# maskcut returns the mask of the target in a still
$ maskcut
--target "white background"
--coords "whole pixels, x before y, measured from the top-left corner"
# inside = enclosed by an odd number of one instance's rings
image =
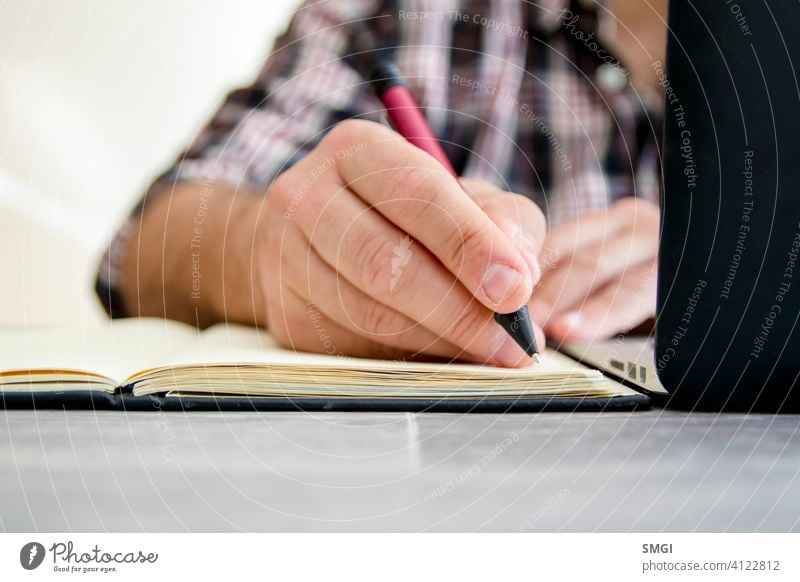
[[[169,0],[13,0],[0,3],[0,325],[88,322],[103,316],[90,290],[97,259],[109,236],[153,176],[161,172],[211,113],[227,90],[250,79],[269,51],[274,35],[283,29],[299,0]]]

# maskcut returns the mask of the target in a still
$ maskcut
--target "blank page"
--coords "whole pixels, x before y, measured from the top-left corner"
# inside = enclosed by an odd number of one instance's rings
[[[193,327],[173,321],[153,318],[126,318],[88,327],[0,329],[0,376],[3,384],[15,380],[45,378],[45,374],[27,375],[26,371],[63,371],[55,375],[69,376],[68,371],[82,373],[83,378],[89,380],[86,376],[98,376],[111,381],[116,385],[133,373],[169,358],[197,338],[198,333]]]

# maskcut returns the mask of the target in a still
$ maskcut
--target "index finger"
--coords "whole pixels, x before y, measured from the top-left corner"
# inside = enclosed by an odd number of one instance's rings
[[[352,121],[338,125],[331,133],[331,140],[342,147],[346,144],[365,143],[356,155],[337,156],[339,173],[344,183],[361,198],[399,228],[413,237],[424,246],[484,305],[495,312],[508,313],[515,311],[527,303],[532,293],[533,281],[527,262],[511,240],[462,189],[458,182],[431,156],[409,143],[398,134],[378,124],[361,121]]]

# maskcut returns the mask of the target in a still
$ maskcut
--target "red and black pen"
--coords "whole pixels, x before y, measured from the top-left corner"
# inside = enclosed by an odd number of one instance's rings
[[[378,60],[373,67],[370,81],[374,90],[386,109],[387,114],[396,131],[408,141],[437,159],[450,174],[458,180],[459,177],[432,131],[409,89],[403,76],[395,64],[385,60]],[[538,349],[527,306],[523,306],[520,310],[507,314],[494,313],[494,318],[515,341],[529,357],[539,362]]]

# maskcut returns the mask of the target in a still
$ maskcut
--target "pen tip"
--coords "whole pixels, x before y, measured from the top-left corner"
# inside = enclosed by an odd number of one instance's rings
[[[508,314],[501,314],[495,313],[494,318],[516,342],[528,356],[535,359],[538,353],[538,349],[527,306],[524,306],[516,312]]]
[[[532,356],[533,359],[536,364],[541,363],[541,358],[538,353],[534,353]]]

